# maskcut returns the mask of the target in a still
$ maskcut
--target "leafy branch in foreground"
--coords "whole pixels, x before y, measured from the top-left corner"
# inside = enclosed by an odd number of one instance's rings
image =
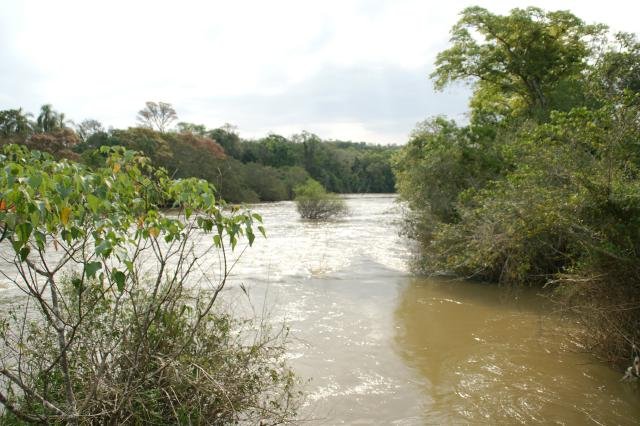
[[[171,180],[164,171],[151,167],[146,158],[121,148],[105,149],[106,166],[93,170],[67,160],[57,161],[45,154],[16,146],[6,146],[1,156],[0,187],[0,239],[4,261],[14,266],[13,270],[0,273],[25,295],[2,318],[0,330],[3,346],[0,355],[0,374],[3,378],[0,399],[5,408],[2,420],[44,423],[205,423],[222,424],[246,422],[274,424],[289,421],[295,414],[295,377],[282,360],[287,330],[274,334],[264,327],[237,320],[215,307],[229,275],[227,253],[245,236],[251,246],[256,231],[264,233],[259,215],[236,209],[228,212],[217,203],[212,186],[198,179]],[[174,206],[170,214],[160,210],[159,206]]]

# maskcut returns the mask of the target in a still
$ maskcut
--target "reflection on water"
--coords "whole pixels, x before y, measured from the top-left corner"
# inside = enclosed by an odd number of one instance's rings
[[[239,284],[247,290],[254,313],[268,312],[268,317],[276,326],[285,320],[291,329],[290,363],[303,378],[312,380],[305,387],[308,397],[302,415],[317,424],[387,424],[410,425],[433,424],[635,424],[640,418],[640,394],[637,386],[618,382],[622,375],[582,353],[579,345],[568,337],[566,331],[578,327],[557,317],[534,290],[511,293],[492,285],[420,279],[409,275],[406,264],[411,251],[407,241],[396,235],[401,212],[393,196],[351,196],[347,200],[351,215],[338,220],[318,224],[299,219],[292,202],[255,205],[254,209],[263,215],[269,238],[259,239],[236,264],[224,299],[240,312],[248,307],[247,299]],[[203,272],[216,274],[219,260],[213,256],[199,265]],[[0,291],[0,303],[14,303],[18,294],[13,290]]]
[[[403,358],[427,379],[425,391],[431,402],[424,415],[427,422],[451,422],[593,424],[636,424],[640,419],[640,395],[635,387],[619,383],[620,374],[581,353],[582,348],[567,335],[567,330],[576,326],[552,314],[544,299],[533,291],[522,291],[505,295],[505,290],[489,285],[459,282],[441,282],[423,279],[412,279],[402,292],[395,313],[398,330],[396,342]]]
[[[405,240],[396,236],[400,210],[392,197],[349,197],[350,217],[320,224],[298,220],[292,202],[255,206],[264,216],[270,238],[257,244],[240,262],[235,280],[251,284],[254,301],[266,294],[273,321],[287,320],[294,336],[290,356],[292,364],[303,377],[313,379],[307,386],[308,402],[304,414],[322,424],[396,424],[409,425],[453,423],[634,424],[640,417],[640,395],[635,386],[619,383],[620,373],[594,361],[565,332],[577,326],[559,318],[535,291],[510,292],[492,285],[411,278],[405,265],[410,251]]]
[[[257,242],[239,262],[232,283],[243,283],[250,288],[251,299],[257,304],[264,298],[274,324],[285,319],[291,328],[290,360],[299,375],[311,381],[306,385],[307,401],[303,415],[319,424],[420,424],[423,379],[395,351],[393,343],[395,328],[393,317],[398,291],[407,281],[406,260],[410,252],[406,242],[397,236],[396,225],[400,217],[400,208],[391,196],[353,196],[346,199],[351,213],[347,217],[323,223],[317,223],[300,220],[293,203],[288,202],[258,205],[253,208],[262,214],[269,238]]]

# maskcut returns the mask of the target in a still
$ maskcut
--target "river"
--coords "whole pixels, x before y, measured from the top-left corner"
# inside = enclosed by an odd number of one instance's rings
[[[396,425],[482,424],[565,424],[628,425],[640,423],[640,393],[638,384],[620,383],[622,373],[594,360],[572,336],[582,331],[579,325],[553,312],[553,307],[534,289],[511,291],[489,284],[417,277],[411,274],[407,264],[411,257],[411,242],[397,235],[402,210],[393,195],[346,196],[350,214],[338,220],[319,223],[300,220],[292,202],[258,204],[251,207],[262,214],[269,238],[259,238],[238,260],[225,293],[226,302],[242,311],[249,299],[256,312],[264,312],[276,328],[284,322],[291,328],[288,361],[304,381],[305,400],[300,418],[309,424]],[[18,295],[1,279],[0,305],[14,304]]]
[[[309,381],[305,386],[307,397],[302,416],[313,424],[400,425],[445,424],[638,424],[640,420],[640,393],[636,384],[619,383],[622,374],[590,357],[568,331],[580,331],[580,326],[554,313],[548,301],[533,288],[514,292],[488,284],[414,277],[406,265],[411,255],[411,243],[397,234],[402,211],[392,195],[347,196],[350,214],[343,219],[321,223],[300,220],[291,202],[254,205],[254,209],[262,214],[268,234],[245,253],[234,270],[232,285],[245,284],[253,301],[264,301],[275,324],[284,320],[291,328],[290,363],[302,378]]]

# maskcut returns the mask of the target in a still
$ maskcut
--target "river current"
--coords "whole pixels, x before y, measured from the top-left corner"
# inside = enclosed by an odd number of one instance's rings
[[[411,242],[398,235],[402,213],[394,195],[346,196],[350,214],[342,219],[321,223],[300,220],[292,202],[252,205],[263,217],[269,238],[258,240],[242,257],[234,270],[232,285],[244,284],[253,299],[264,302],[274,323],[285,321],[291,328],[290,362],[298,374],[310,382],[305,385],[306,401],[302,416],[313,424],[401,425],[444,424],[638,424],[640,420],[640,393],[637,385],[620,383],[621,373],[593,359],[567,331],[580,331],[580,326],[553,312],[552,307],[534,288],[512,292],[494,285],[417,277],[410,274]]]
[[[509,291],[496,285],[413,276],[408,265],[412,255],[412,242],[398,235],[403,210],[393,195],[355,195],[346,197],[350,214],[340,219],[319,223],[299,219],[293,202],[258,204],[250,207],[263,216],[268,238],[258,237],[251,248],[246,249],[233,268],[224,299],[236,312],[245,312],[248,305],[278,328],[284,322],[290,329],[289,362],[304,382],[305,401],[300,415],[304,424],[400,425],[485,424],[631,425],[640,423],[640,385],[619,382],[622,374],[590,356],[572,335],[589,331],[554,312],[551,304],[534,289]],[[13,304],[19,295],[0,278],[0,304]],[[210,271],[217,260],[212,258],[210,265],[202,265],[203,271]]]

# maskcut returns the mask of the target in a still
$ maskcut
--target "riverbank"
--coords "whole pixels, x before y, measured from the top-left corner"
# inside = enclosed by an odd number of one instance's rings
[[[509,290],[495,285],[451,280],[428,279],[412,276],[407,266],[412,250],[409,240],[396,236],[402,213],[395,196],[347,196],[351,215],[336,221],[315,223],[299,220],[293,204],[287,202],[253,206],[263,214],[269,237],[258,242],[233,273],[238,305],[247,299],[237,286],[244,282],[257,312],[262,311],[263,301],[274,325],[286,320],[291,331],[290,362],[297,373],[310,382],[305,386],[307,400],[301,416],[320,424],[395,424],[411,425],[453,423],[548,423],[561,419],[570,425],[598,421],[604,424],[635,424],[640,415],[637,388],[618,382],[622,374],[593,358],[569,335],[580,332],[582,326],[558,315],[536,289]]]
[[[291,331],[287,355],[289,364],[305,382],[306,399],[300,416],[313,424],[390,424],[413,425],[457,423],[550,423],[560,420],[568,424],[592,423],[632,425],[640,418],[637,386],[618,382],[622,373],[594,359],[571,335],[583,332],[583,326],[558,314],[537,289],[527,288],[512,290],[495,285],[446,279],[428,279],[411,275],[408,266],[412,251],[411,242],[397,235],[402,210],[394,195],[345,196],[351,214],[340,219],[321,223],[300,220],[292,201],[253,205],[253,209],[262,214],[269,238],[259,238],[234,267],[223,300],[234,313],[266,319],[277,329],[284,321]],[[15,303],[15,292],[0,291],[1,304]],[[210,274],[216,260],[200,265]]]

